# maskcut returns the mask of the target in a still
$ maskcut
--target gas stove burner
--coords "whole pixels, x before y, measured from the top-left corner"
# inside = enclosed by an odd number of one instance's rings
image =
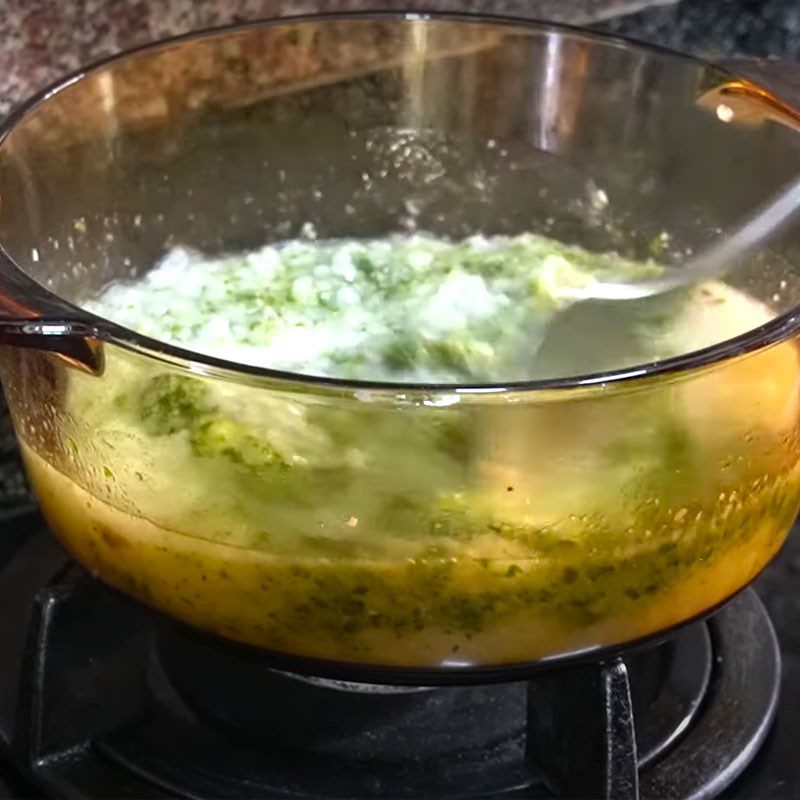
[[[71,564],[34,513],[15,517],[16,552],[0,571],[0,605],[11,612],[0,618],[0,745],[39,791],[56,797],[319,798],[510,798],[601,797],[623,800],[654,798],[714,798],[745,769],[767,735],[777,703],[780,659],[770,620],[752,590],[744,593],[710,619],[688,627],[664,643],[608,663],[554,669],[514,683],[443,687],[386,687],[273,671],[257,653],[223,645],[159,618],[101,585]]]
[[[432,691],[434,687],[422,686],[391,685],[363,683],[312,676],[285,672],[276,670],[271,670],[277,675],[283,675],[289,678],[315,686],[337,691],[361,694],[405,694]]]

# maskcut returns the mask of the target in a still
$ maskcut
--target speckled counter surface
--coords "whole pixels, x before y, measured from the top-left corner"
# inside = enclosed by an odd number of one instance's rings
[[[600,24],[599,28],[711,58],[723,56],[740,55],[789,58],[793,60],[800,58],[800,3],[795,0],[684,0],[667,8],[653,8]]]
[[[488,11],[509,16],[525,15],[578,24],[592,24],[638,9],[669,3],[675,0],[0,0],[0,116],[4,115],[17,103],[59,77],[99,58],[148,42],[200,29],[272,16],[306,14],[321,11],[363,10],[367,9]]]
[[[586,25],[709,57],[742,55],[800,58],[800,2],[793,0],[71,0],[0,0],[0,117],[9,111],[16,103],[58,77],[98,58],[147,42],[199,29],[269,16],[365,8],[462,10],[487,11],[514,16],[526,15]]]

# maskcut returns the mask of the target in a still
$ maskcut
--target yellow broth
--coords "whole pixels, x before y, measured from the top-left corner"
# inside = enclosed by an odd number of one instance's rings
[[[644,637],[708,610],[751,580],[776,552],[797,515],[800,491],[798,426],[800,363],[794,343],[785,343],[696,373],[569,395],[514,394],[449,403],[447,394],[407,396],[405,401],[269,389],[197,377],[229,411],[221,446],[197,448],[192,431],[147,432],[127,401],[166,368],[111,347],[102,380],[70,370],[64,400],[69,420],[55,438],[16,413],[25,461],[46,517],[67,548],[98,577],[174,617],[234,640],[300,655],[388,665],[497,664],[517,662]],[[263,467],[261,450],[226,450],[230,424],[274,424],[283,453],[294,446],[299,468],[312,457],[333,459],[311,473]],[[337,443],[313,438],[297,421],[333,419],[354,437]],[[737,320],[757,324],[770,314],[763,306],[737,294]],[[467,447],[449,437],[454,430],[471,434]],[[700,317],[706,326],[725,322],[712,316]],[[681,424],[663,427],[665,417]]]

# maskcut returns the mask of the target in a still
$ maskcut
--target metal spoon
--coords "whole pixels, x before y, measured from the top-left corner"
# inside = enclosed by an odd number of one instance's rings
[[[639,363],[650,358],[647,341],[638,339],[631,333],[641,321],[665,312],[682,302],[680,289],[689,289],[706,280],[723,276],[758,246],[783,229],[800,210],[800,176],[789,184],[775,197],[760,207],[735,231],[713,243],[685,262],[682,267],[670,268],[657,278],[632,283],[599,281],[576,287],[564,287],[559,296],[562,300],[540,333],[532,338],[530,359],[524,365],[525,373],[533,378],[551,378],[598,372]]]
[[[721,277],[742,261],[752,250],[783,229],[800,210],[800,176],[791,182],[774,198],[761,206],[741,225],[733,232],[716,241],[686,261],[681,267],[668,269],[663,275],[655,279],[631,283],[597,281],[578,287],[566,287],[558,294],[564,298],[578,302],[586,300],[626,300],[639,299],[665,293],[679,288],[692,286],[709,279]]]

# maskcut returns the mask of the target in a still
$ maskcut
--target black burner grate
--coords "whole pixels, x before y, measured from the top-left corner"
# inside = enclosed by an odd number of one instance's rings
[[[767,733],[775,708],[780,665],[772,625],[754,594],[746,592],[707,622],[693,625],[665,643],[609,664],[553,669],[528,682],[456,687],[382,687],[302,677],[270,670],[259,654],[224,645],[167,622],[99,584],[69,562],[35,514],[22,513],[13,519],[16,552],[0,574],[0,604],[15,613],[0,614],[0,742],[39,789],[57,797],[187,798],[463,798],[642,797],[709,798],[717,795],[744,769]]]

